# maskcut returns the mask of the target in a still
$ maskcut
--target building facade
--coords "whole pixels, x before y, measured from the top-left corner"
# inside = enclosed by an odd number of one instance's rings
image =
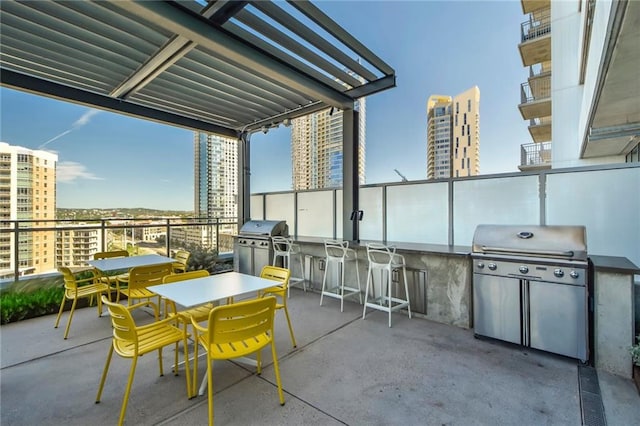
[[[238,140],[217,135],[196,132],[194,133],[195,210],[196,217],[217,218],[223,219],[227,222],[233,222],[237,215],[237,206],[238,188],[237,184],[238,172]],[[172,239],[176,238],[182,241],[198,244],[203,247],[210,248],[218,247],[220,252],[230,251],[229,236],[237,233],[237,225],[233,224],[219,225],[217,232],[209,226],[196,226],[185,228],[183,235],[176,235],[172,234]]]
[[[427,102],[427,179],[437,179],[478,175],[480,171],[480,115],[479,110],[480,94],[479,87],[475,86],[456,96],[431,95]]]
[[[55,219],[56,197],[56,165],[58,158],[56,154],[39,150],[33,150],[0,142],[0,218],[4,226],[10,226],[4,221],[21,220]],[[54,231],[19,232],[16,243],[14,233],[2,233],[0,239],[0,277],[13,276],[16,267],[14,253],[12,248],[17,243],[19,252],[19,261],[18,270],[20,275],[48,272],[55,269],[56,245]],[[35,222],[22,223],[20,227],[37,227],[46,224]]]
[[[343,119],[341,110],[331,108],[292,120],[291,141],[292,163],[292,185],[294,190],[333,188],[342,187],[343,177]],[[358,166],[359,181],[361,185],[365,183],[366,126],[366,102],[364,98],[359,99],[355,108],[359,113],[358,136],[359,161]]]
[[[521,145],[521,170],[548,168],[563,168],[596,164],[640,161],[640,59],[640,34],[637,30],[637,23],[640,19],[640,2],[582,0],[575,2],[567,2],[544,0],[521,0],[522,9],[527,19],[521,24],[519,50],[523,65],[529,69],[529,76],[526,82],[521,84],[521,101],[518,107],[524,119],[530,121],[529,130],[533,142]]]
[[[238,167],[237,150],[237,140],[217,135],[195,132],[194,139],[195,205],[195,217],[222,218],[235,218],[237,214],[237,171]]]
[[[86,265],[86,262],[93,259],[94,254],[101,251],[102,243],[102,233],[100,229],[96,229],[96,224],[74,224],[72,229],[61,230],[56,232],[56,265],[61,266],[74,267]]]

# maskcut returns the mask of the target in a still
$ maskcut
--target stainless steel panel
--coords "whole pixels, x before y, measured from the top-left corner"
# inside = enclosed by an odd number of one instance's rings
[[[473,288],[474,300],[474,326],[475,334],[494,338],[521,345],[520,281],[516,279],[478,274],[474,274]]]
[[[529,256],[552,257],[560,259],[580,260],[587,261],[586,228],[583,226],[547,226],[525,225],[478,225],[474,234],[472,250],[474,253],[497,254],[516,256]]]
[[[235,268],[237,272],[248,274],[252,274],[253,254],[253,249],[248,246],[240,244],[236,244],[235,251]]]
[[[285,221],[269,220],[252,220],[246,222],[241,228],[239,234],[245,236],[260,236],[264,237],[275,236],[288,236],[288,227]]]
[[[579,359],[583,361],[587,361],[587,318],[586,295],[584,287],[532,281],[529,284],[529,295],[530,307],[529,311],[530,335],[530,347]]]
[[[270,253],[272,257],[272,251],[267,249],[263,249],[255,248],[253,251],[253,272],[252,274],[257,276],[260,275],[263,267],[271,264],[272,259],[270,257]]]

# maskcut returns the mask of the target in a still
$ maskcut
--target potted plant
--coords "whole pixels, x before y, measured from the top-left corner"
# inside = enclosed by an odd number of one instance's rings
[[[633,375],[634,381],[639,392],[640,392],[640,334],[636,338],[636,343],[630,347],[630,352],[632,357],[633,367]]]

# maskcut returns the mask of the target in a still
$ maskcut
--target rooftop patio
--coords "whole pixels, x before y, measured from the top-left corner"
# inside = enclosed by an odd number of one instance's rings
[[[319,293],[292,289],[289,307],[298,344],[297,350],[291,347],[284,315],[276,312],[276,341],[286,401],[285,407],[279,406],[269,350],[265,351],[265,366],[262,376],[257,376],[251,368],[235,362],[217,362],[214,369],[215,419],[218,424],[558,424],[566,425],[601,424],[597,383],[588,381],[592,369],[578,366],[575,360],[474,337],[473,331],[394,313],[393,328],[388,328],[386,313],[370,311],[363,321],[361,305],[346,302],[344,313],[340,312],[339,301],[328,299],[319,307]],[[2,406],[0,421],[3,425],[36,424],[113,424],[117,422],[130,362],[114,356],[100,405],[93,403],[110,341],[111,329],[108,316],[97,318],[95,308],[78,310],[68,340],[62,340],[63,328],[53,329],[54,316],[47,316],[2,326],[1,382]],[[158,377],[156,356],[143,357],[138,364],[126,418],[127,424],[205,424],[207,420],[207,396],[186,399],[183,369],[177,378],[169,372],[173,353],[168,349],[164,351],[165,377]],[[598,371],[598,377],[607,425],[633,425],[640,417],[640,397],[631,380]],[[138,310],[135,317],[139,322],[151,321],[151,314]],[[203,377],[207,365],[200,364],[199,379]]]

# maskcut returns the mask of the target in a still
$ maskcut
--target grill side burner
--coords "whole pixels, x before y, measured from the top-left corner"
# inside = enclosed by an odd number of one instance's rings
[[[263,266],[268,265],[272,261],[274,252],[271,240],[271,236],[288,236],[288,227],[285,221],[263,220],[251,220],[244,224],[235,240],[234,253],[234,265],[236,271],[247,274],[254,275],[260,275]]]
[[[585,228],[580,226],[561,227],[480,225],[476,230],[473,243],[474,326],[476,335],[485,336],[579,359],[585,363],[588,359],[588,295],[586,235]]]

